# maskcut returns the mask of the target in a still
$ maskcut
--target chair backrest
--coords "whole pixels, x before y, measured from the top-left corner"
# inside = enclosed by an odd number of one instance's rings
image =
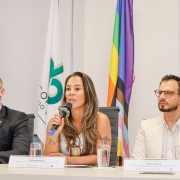
[[[30,134],[31,140],[31,144],[33,142],[34,132],[34,118],[35,118],[34,114],[27,114],[28,120],[28,126]]]
[[[119,107],[101,107],[100,106],[99,111],[107,115],[109,119],[111,128],[111,132],[112,140],[111,144],[110,159],[109,165],[118,165],[117,156],[117,151],[118,135],[118,119],[119,109],[120,111]]]

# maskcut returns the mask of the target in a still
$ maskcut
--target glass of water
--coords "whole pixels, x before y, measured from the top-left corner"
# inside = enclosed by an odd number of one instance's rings
[[[110,146],[105,144],[99,144],[98,146],[97,153],[97,157],[98,167],[107,167],[109,166],[110,152]]]
[[[41,143],[31,143],[30,146],[30,156],[41,156],[42,154],[42,150]]]
[[[175,146],[175,159],[180,159],[180,146]]]

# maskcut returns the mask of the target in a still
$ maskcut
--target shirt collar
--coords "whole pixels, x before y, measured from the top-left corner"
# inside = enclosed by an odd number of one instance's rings
[[[176,124],[178,124],[179,128],[180,126],[180,117]]]
[[[180,117],[177,122],[173,127],[174,128],[176,126],[180,127]],[[163,121],[164,127],[166,127],[168,129],[167,123],[166,122],[164,118],[163,117]]]

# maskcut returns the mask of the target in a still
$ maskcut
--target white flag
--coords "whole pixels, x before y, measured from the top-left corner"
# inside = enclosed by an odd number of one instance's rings
[[[54,115],[56,113],[58,113],[58,107],[60,106],[62,98],[63,92],[63,88],[64,80],[63,76],[64,72],[63,57],[62,52],[62,48],[61,43],[62,45],[61,33],[59,5],[59,1],[57,0],[51,0],[49,19],[46,44],[45,53],[41,76],[41,81],[39,87],[39,92],[38,96],[39,100],[39,104],[37,120],[37,134],[40,139],[43,143],[45,142],[46,134],[46,127],[49,121]],[[68,68],[71,69],[71,67]]]

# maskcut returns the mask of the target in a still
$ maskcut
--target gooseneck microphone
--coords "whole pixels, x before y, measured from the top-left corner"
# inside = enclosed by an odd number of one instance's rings
[[[65,117],[65,116],[68,117],[69,117],[71,108],[72,108],[72,104],[69,102],[63,107],[59,107],[58,111],[59,109],[59,114],[61,119]],[[52,136],[55,132],[59,126],[60,125],[53,124],[51,128],[48,133],[48,134]]]

